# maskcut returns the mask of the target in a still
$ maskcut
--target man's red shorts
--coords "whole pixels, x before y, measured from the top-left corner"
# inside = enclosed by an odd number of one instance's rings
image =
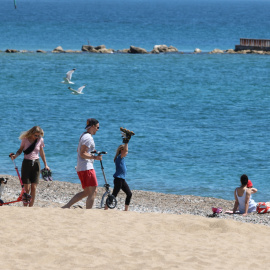
[[[77,172],[77,173],[82,185],[82,188],[85,189],[86,187],[97,186],[98,186],[98,184],[95,171],[94,169],[90,169],[92,170],[81,171]]]

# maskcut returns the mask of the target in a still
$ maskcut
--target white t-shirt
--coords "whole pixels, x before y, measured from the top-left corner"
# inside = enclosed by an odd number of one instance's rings
[[[95,150],[95,145],[94,140],[91,134],[87,133],[86,133],[82,135],[80,140],[79,143],[77,150],[77,169],[76,167],[77,172],[82,171],[84,171],[94,169],[93,162],[94,164],[94,159],[85,159],[81,158],[80,153],[81,146],[84,145],[88,148],[88,153],[91,154],[91,152]]]

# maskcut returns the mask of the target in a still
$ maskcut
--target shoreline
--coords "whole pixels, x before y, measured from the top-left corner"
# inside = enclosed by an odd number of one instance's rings
[[[223,212],[213,219],[232,219],[239,222],[258,224],[270,226],[270,221],[269,217],[270,213],[262,214],[252,213],[245,217],[238,214],[225,214],[225,211],[232,210],[234,204],[234,200],[227,200],[210,197],[202,197],[190,195],[180,195],[160,193],[148,191],[132,190],[133,195],[131,201],[129,210],[132,212],[143,213],[159,213],[180,215],[184,214],[209,218],[211,218],[207,216],[212,214],[212,207],[222,207]],[[58,181],[49,181],[47,182],[40,178],[40,182],[37,189],[37,193],[34,208],[38,207],[43,208],[60,208],[70,200],[73,195],[82,190],[80,184]],[[17,176],[5,175],[0,175],[0,177],[8,178],[8,182],[5,186],[3,191],[2,198],[4,201],[15,200],[21,191],[19,180]],[[125,195],[121,190],[117,198],[117,206],[115,209],[107,211],[121,211],[124,209]],[[100,204],[101,198],[105,190],[102,186],[99,186],[93,209],[101,209]],[[85,199],[73,205],[73,208],[81,208],[85,209]],[[22,202],[10,204],[10,206],[18,207],[22,207]]]

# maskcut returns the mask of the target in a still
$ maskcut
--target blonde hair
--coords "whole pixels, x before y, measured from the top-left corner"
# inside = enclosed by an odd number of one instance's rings
[[[38,126],[35,126],[33,127],[27,131],[22,132],[20,136],[19,137],[20,141],[21,140],[25,138],[28,138],[35,134],[35,133],[39,133],[42,138],[44,136],[44,132],[43,129]]]
[[[124,148],[124,145],[121,145],[117,148],[116,153],[116,154],[114,158],[114,163],[117,157],[121,152]]]

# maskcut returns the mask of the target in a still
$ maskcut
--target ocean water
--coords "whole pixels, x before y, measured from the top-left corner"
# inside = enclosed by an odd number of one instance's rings
[[[100,121],[100,129],[95,136],[96,150],[109,152],[102,158],[108,182],[112,184],[114,169],[113,157],[116,149],[121,142],[120,126],[126,127],[137,134],[131,139],[126,160],[128,171],[127,181],[132,189],[233,199],[234,188],[238,186],[241,174],[246,173],[259,191],[254,197],[256,201],[268,201],[270,197],[270,181],[269,124],[270,106],[269,79],[270,57],[266,55],[214,55],[206,53],[216,48],[225,49],[234,48],[240,37],[269,38],[269,22],[262,23],[258,18],[267,17],[270,3],[266,1],[214,1],[210,0],[194,1],[142,0],[112,1],[60,0],[56,2],[51,0],[17,0],[17,9],[13,9],[13,0],[0,0],[0,51],[8,48],[32,50],[42,49],[49,52],[59,45],[66,49],[80,50],[83,44],[104,45],[108,48],[121,49],[134,45],[150,50],[157,44],[173,45],[185,53],[151,55],[109,54],[51,54],[24,53],[14,54],[0,53],[1,74],[0,81],[0,150],[0,174],[16,174],[14,167],[7,154],[16,152],[20,145],[19,136],[21,132],[39,124],[45,131],[45,153],[55,179],[62,181],[79,182],[74,168],[76,164],[76,152],[79,136],[83,132],[87,118],[94,117]],[[72,96],[66,85],[60,83],[66,72],[76,67],[73,77],[74,88],[86,83],[83,96]],[[104,183],[99,162],[94,162],[100,186]],[[206,52],[202,54],[190,53],[197,47]],[[20,168],[21,156],[15,161]]]

